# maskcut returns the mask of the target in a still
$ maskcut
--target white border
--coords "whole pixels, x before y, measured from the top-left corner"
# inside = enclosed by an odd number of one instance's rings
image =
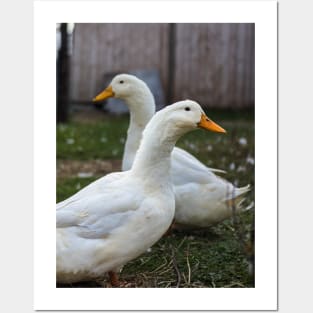
[[[39,310],[219,310],[277,310],[277,304],[277,109],[277,4],[273,1],[260,2],[232,1],[213,2],[199,1],[115,1],[95,2],[91,1],[47,2],[35,1],[34,8],[34,191],[34,249],[34,309]],[[209,288],[185,289],[105,289],[55,288],[55,129],[55,22],[71,22],[234,22],[251,22],[256,24],[256,86],[255,90],[256,102],[256,169],[256,287],[240,289]]]

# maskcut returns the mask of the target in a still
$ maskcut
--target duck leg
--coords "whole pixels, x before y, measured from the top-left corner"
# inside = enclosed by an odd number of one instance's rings
[[[114,287],[119,287],[121,286],[121,282],[119,280],[118,275],[117,273],[113,271],[109,271],[108,273],[110,282],[113,288]]]

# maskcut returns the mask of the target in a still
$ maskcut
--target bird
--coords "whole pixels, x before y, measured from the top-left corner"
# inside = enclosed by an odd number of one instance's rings
[[[240,212],[251,208],[251,206],[241,206],[244,200],[244,196],[250,189],[250,184],[240,188],[236,187],[225,179],[216,174],[220,172],[225,172],[222,170],[209,168],[201,162],[194,156],[185,150],[175,147],[172,152],[171,157],[171,176],[175,192],[175,203],[176,203],[174,228],[199,228],[208,227],[224,220],[232,216],[234,212],[233,207],[236,207],[236,212]],[[127,74],[118,74],[112,80],[108,87],[93,98],[94,102],[102,101],[112,97],[124,100],[130,111],[130,122],[127,133],[127,138],[125,144],[122,163],[122,171],[130,169],[138,149],[145,126],[153,116],[155,112],[155,103],[153,95],[145,82],[133,75]]]
[[[226,131],[207,117],[199,104],[191,100],[184,100],[171,105],[161,110],[153,116],[146,126],[143,132],[141,142],[130,170],[111,173],[93,182],[72,196],[56,205],[56,273],[57,283],[65,284],[91,280],[101,277],[108,273],[112,287],[121,286],[117,273],[120,268],[143,253],[161,238],[171,224],[174,217],[175,207],[175,195],[170,175],[171,159],[171,153],[177,140],[187,132],[200,128],[220,132]]]

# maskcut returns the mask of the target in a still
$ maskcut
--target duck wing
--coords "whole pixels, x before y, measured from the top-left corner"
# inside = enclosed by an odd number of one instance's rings
[[[187,152],[179,148],[175,148],[172,153],[172,158],[171,171],[173,183],[177,186],[192,182],[202,184],[209,183],[214,181],[220,178],[213,173],[212,169],[208,168],[193,156]]]
[[[106,183],[101,179],[93,183],[95,188],[89,188],[74,195],[71,200],[58,206],[56,213],[56,223],[57,229],[63,229],[67,228],[70,232],[75,232],[79,237],[88,238],[103,238],[111,233],[111,232],[125,224],[128,220],[140,206],[141,199],[134,187],[124,183],[122,179],[116,179],[112,180],[108,179]],[[101,189],[101,192],[96,192],[97,188]]]

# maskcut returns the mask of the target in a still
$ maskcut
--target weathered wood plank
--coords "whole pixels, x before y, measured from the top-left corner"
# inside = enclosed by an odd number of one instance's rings
[[[254,50],[254,24],[209,24],[205,23],[191,24],[177,24],[175,31],[175,53],[173,71],[170,76],[169,53],[169,24],[155,24],[149,23],[139,24],[102,23],[104,24],[76,24],[74,35],[74,50],[71,60],[71,87],[70,94],[72,100],[88,101],[103,88],[103,73],[118,72],[125,72],[143,69],[147,70],[154,69],[159,71],[165,95],[169,90],[169,79],[172,74],[173,85],[171,90],[172,102],[187,98],[196,100],[206,107],[237,108],[252,107],[254,103]]]

